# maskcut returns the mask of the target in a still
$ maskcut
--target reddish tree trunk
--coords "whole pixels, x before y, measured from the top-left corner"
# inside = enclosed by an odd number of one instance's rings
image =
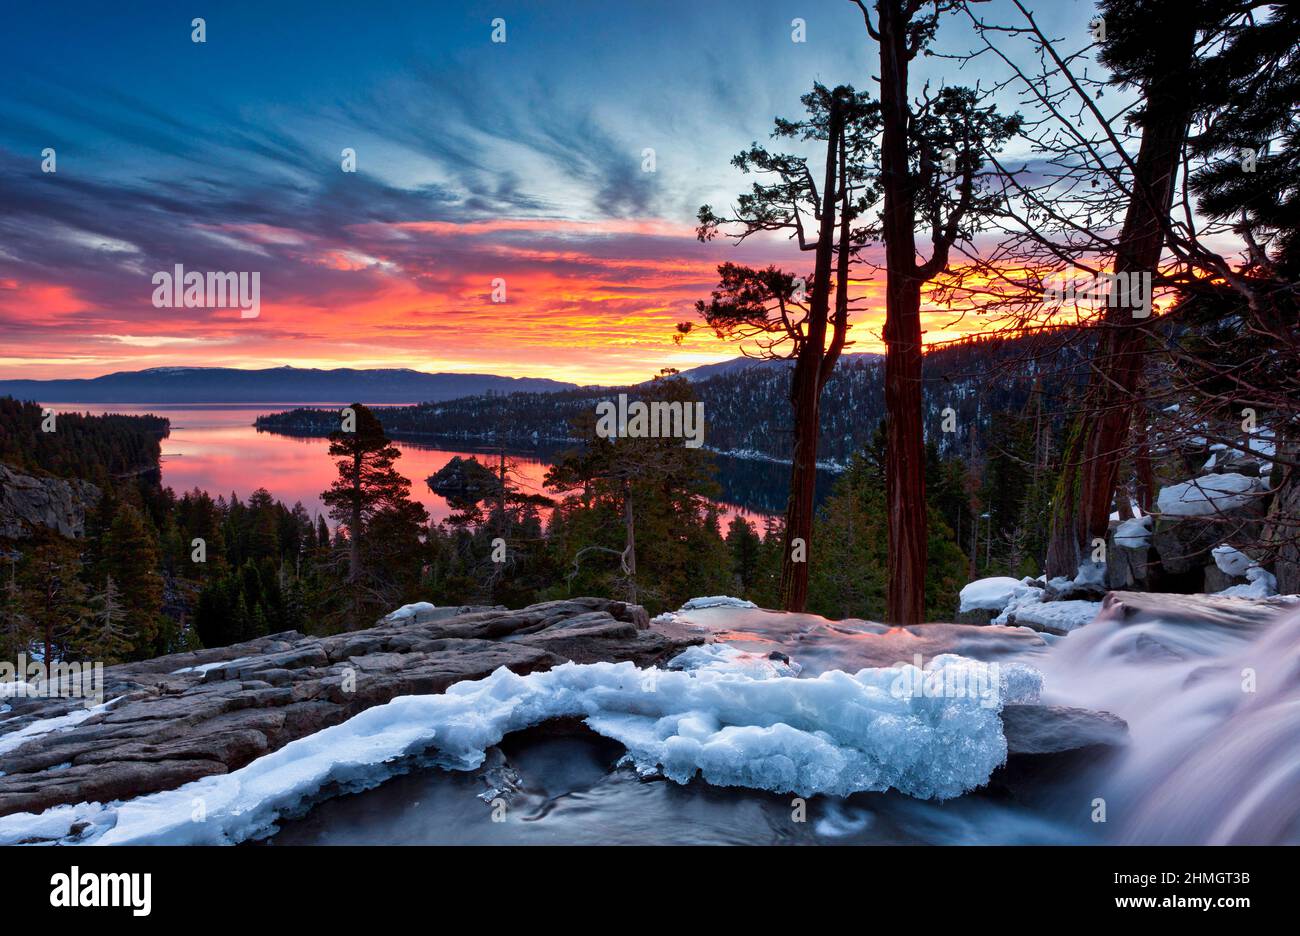
[[[909,56],[907,45],[908,14],[897,0],[884,0],[878,5],[881,66],[880,86],[882,121],[881,163],[884,197],[882,228],[886,249],[887,285],[885,331],[886,470],[888,547],[887,621],[897,625],[922,623],[925,615],[924,578],[927,560],[927,516],[925,495],[921,384],[922,335],[919,318],[921,281],[917,266],[914,234],[915,216],[914,194],[908,159],[910,110],[907,94]]]
[[[783,609],[789,611],[803,612],[807,600],[810,553],[814,515],[820,393],[835,358],[828,359],[826,344],[833,260],[835,251],[837,166],[842,148],[843,116],[838,103],[831,103],[826,164],[821,198],[822,206],[806,334],[795,362],[790,394],[793,418],[793,443],[790,493],[786,512],[780,589]]]

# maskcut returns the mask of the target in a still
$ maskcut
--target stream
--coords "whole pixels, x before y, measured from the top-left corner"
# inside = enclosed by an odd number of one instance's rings
[[[1300,843],[1300,612],[1227,599],[1193,604],[1176,595],[1146,597],[1140,609],[1113,608],[1066,638],[1045,637],[1022,628],[927,626],[907,629],[727,607],[679,614],[678,622],[746,650],[783,653],[804,666],[802,676],[957,652],[988,662],[1028,662],[1044,674],[1044,702],[1111,711],[1129,722],[1130,742],[1120,749],[1090,748],[1066,754],[1014,758],[982,788],[946,802],[918,800],[893,792],[799,800],[785,794],[642,777],[620,762],[622,746],[573,722],[547,724],[508,736],[477,770],[461,772],[420,766],[363,792],[323,799],[303,815],[283,820],[268,844],[879,844]]]

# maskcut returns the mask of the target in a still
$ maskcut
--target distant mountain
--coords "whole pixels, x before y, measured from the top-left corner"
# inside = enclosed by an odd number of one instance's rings
[[[304,369],[285,367],[251,370],[227,368],[169,367],[114,373],[91,379],[0,380],[0,395],[46,403],[297,403],[322,402],[406,403],[433,402],[491,393],[550,392],[576,388],[575,384],[539,378],[514,378],[482,374],[426,373],[408,369]]]
[[[695,384],[723,375],[731,375],[756,368],[766,372],[776,372],[792,366],[793,362],[789,360],[770,360],[743,356],[720,362],[699,366],[681,371],[680,375]],[[879,354],[868,352],[843,354],[841,362],[872,360],[882,358]]]

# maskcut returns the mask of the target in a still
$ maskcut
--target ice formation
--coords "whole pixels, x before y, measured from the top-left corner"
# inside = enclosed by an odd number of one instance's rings
[[[1046,590],[1029,583],[1034,580],[1027,579],[1022,581],[1000,614],[990,622],[996,625],[1021,625],[1070,632],[1091,622],[1101,608],[1101,601],[1069,600],[1045,601]],[[1054,581],[1059,588],[1072,585],[1075,580],[1063,578]]]
[[[710,596],[693,598],[689,600],[678,609],[681,612],[711,608],[726,607],[733,608],[754,609],[758,607],[753,602],[728,596]]]
[[[718,664],[725,653],[710,660],[696,653],[692,670],[639,669],[632,663],[568,664],[522,677],[502,668],[483,680],[459,682],[442,694],[401,697],[290,744],[229,774],[210,776],[171,790],[117,803],[65,805],[40,813],[0,817],[0,844],[43,838],[68,840],[72,823],[86,823],[76,841],[101,844],[222,844],[267,835],[281,815],[300,809],[328,783],[344,790],[375,786],[420,755],[452,769],[474,769],[483,763],[486,750],[511,732],[557,717],[583,717],[592,729],[622,743],[637,770],[660,773],[682,784],[698,776],[717,786],[744,786],[807,795],[895,789],[918,798],[947,799],[984,784],[1007,755],[1000,714],[1003,701],[1036,699],[1040,682],[1037,671],[1018,663],[1000,667],[950,655],[936,657],[923,670],[908,664],[800,679],[764,672],[758,677]],[[919,687],[920,691],[899,691],[899,685]]]
[[[761,653],[743,650],[726,643],[712,643],[690,647],[669,662],[668,669],[692,672],[698,672],[707,670],[723,672],[739,672],[759,679],[777,676],[797,676],[802,670],[801,665],[780,653]]]

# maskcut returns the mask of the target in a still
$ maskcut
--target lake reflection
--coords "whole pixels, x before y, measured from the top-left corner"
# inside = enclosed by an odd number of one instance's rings
[[[170,419],[171,433],[162,443],[162,482],[178,494],[197,487],[215,496],[236,494],[243,500],[261,486],[290,506],[300,500],[311,516],[326,512],[319,497],[337,474],[326,439],[259,432],[252,424],[259,415],[283,411],[297,405],[333,407],[347,404],[90,404],[45,404],[60,412],[155,414]],[[719,501],[727,515],[724,524],[739,512],[761,526],[766,515],[782,510],[787,466],[720,458],[719,478],[725,496]],[[453,512],[445,500],[428,489],[425,479],[439,470],[454,456],[475,457],[488,464],[495,464],[495,453],[466,443],[440,445],[396,439],[403,456],[395,463],[398,471],[411,480],[411,495],[425,506],[434,520],[444,520]],[[508,452],[517,485],[532,493],[546,493],[541,483],[558,446]]]

